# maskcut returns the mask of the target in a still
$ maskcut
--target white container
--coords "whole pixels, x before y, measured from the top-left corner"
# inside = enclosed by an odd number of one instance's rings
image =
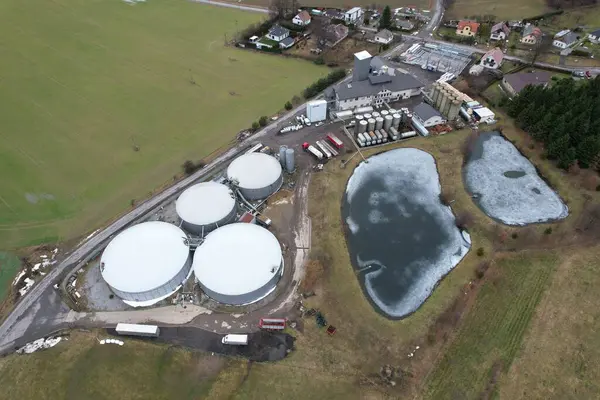
[[[223,344],[234,345],[247,345],[248,343],[248,335],[246,334],[227,334],[222,338],[222,342]]]

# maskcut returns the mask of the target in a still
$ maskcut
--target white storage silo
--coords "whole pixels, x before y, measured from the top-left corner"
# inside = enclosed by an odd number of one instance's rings
[[[282,167],[285,167],[286,160],[285,157],[287,146],[283,145],[279,147],[279,160]]]
[[[360,120],[358,126],[358,131],[359,133],[363,133],[367,131],[368,123],[366,120]]]
[[[392,115],[393,119],[392,123],[392,127],[396,128],[394,129],[399,129],[399,127],[401,120],[401,115],[397,113]]]
[[[292,173],[294,171],[295,167],[295,154],[294,149],[290,148],[288,148],[285,154],[286,170],[288,173]]]
[[[153,221],[137,224],[123,231],[113,238],[104,251],[101,257],[100,266],[101,275],[113,292],[127,304],[136,307],[150,306],[172,295],[183,285],[190,273],[191,263],[190,250],[187,243],[187,234],[177,226],[165,222]]]
[[[370,113],[367,113],[363,114],[363,115],[366,121],[367,120],[369,119],[373,117],[372,116]]]
[[[375,119],[371,118],[370,118],[366,121],[368,122],[367,129],[369,131],[373,131],[375,127]]]
[[[182,226],[186,231],[196,235],[202,236],[222,225],[232,222],[236,218],[237,204],[234,193],[228,186],[215,182],[203,182],[192,186],[185,190],[179,197],[176,202],[176,211],[182,222]]]
[[[377,118],[381,116],[381,114],[379,112],[375,111],[372,114],[372,118],[376,119]]]
[[[381,117],[377,117],[375,120],[375,130],[378,130],[382,128],[383,127],[384,119]]]
[[[387,132],[392,125],[393,121],[393,117],[390,115],[386,115],[384,118],[383,129],[385,129]]]
[[[210,297],[219,302],[234,305],[241,305],[253,303],[263,298],[273,291],[283,273],[284,264],[280,244],[274,235],[266,229],[254,224],[234,223],[215,230],[208,235],[205,240],[195,251],[193,263],[193,269],[197,280],[203,291]]]
[[[388,110],[382,110],[381,113],[380,113],[383,118],[386,118],[384,117],[390,114]]]
[[[237,183],[240,191],[246,200],[256,200],[265,198],[278,191],[282,184],[283,180],[281,164],[272,156],[262,153],[252,153],[243,155],[237,158],[231,163],[227,169],[227,177],[231,180]]]

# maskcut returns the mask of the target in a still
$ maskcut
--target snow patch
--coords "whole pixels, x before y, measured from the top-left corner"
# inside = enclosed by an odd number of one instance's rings
[[[488,136],[484,141],[481,158],[469,161],[466,167],[466,182],[470,191],[477,195],[476,201],[487,215],[508,225],[522,225],[563,219],[568,216],[568,208],[562,201],[556,192],[551,189],[539,176],[533,164],[519,152],[514,145],[497,134]],[[524,171],[525,175],[518,178],[509,178],[503,174],[508,171]]]

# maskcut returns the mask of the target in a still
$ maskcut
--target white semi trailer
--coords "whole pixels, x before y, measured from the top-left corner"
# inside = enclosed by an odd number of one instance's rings
[[[160,330],[158,326],[150,325],[135,324],[119,323],[116,327],[116,332],[120,335],[136,336],[149,337],[158,337],[160,333]]]

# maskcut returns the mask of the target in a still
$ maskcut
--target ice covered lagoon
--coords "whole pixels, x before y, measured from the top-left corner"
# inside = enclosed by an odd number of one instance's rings
[[[408,148],[392,150],[369,158],[367,163],[361,163],[355,170],[348,182],[343,209],[343,217],[348,225],[348,245],[353,265],[357,270],[361,285],[368,298],[378,311],[390,318],[397,319],[405,317],[418,309],[433,291],[437,283],[461,261],[470,247],[469,235],[458,230],[451,209],[441,204],[439,197],[441,188],[434,158],[424,151]]]
[[[568,209],[557,194],[544,181],[538,174],[533,164],[526,158],[508,141],[497,132],[486,132],[479,135],[464,171],[465,182],[468,189],[481,209],[489,216],[508,225],[525,225],[533,223],[545,222],[563,219],[568,215]]]

